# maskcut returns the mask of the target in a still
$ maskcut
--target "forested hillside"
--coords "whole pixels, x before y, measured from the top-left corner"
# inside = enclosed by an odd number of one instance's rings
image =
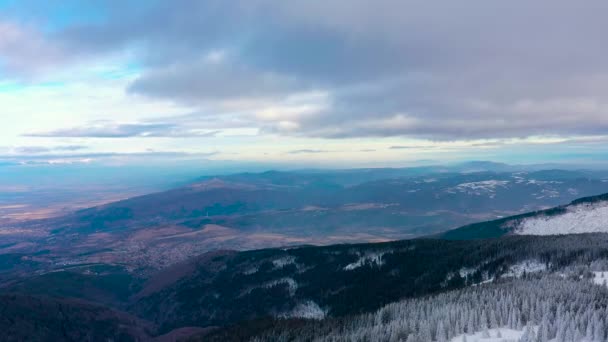
[[[153,326],[133,316],[104,307],[72,299],[62,299],[14,294],[0,294],[0,341],[124,341],[136,341],[149,340],[153,331]]]
[[[474,287],[433,296],[407,300],[388,305],[373,313],[340,320],[331,320],[279,326],[250,340],[255,342],[286,341],[346,341],[429,342],[464,341],[481,332],[480,341],[509,341],[500,334],[513,330],[522,331],[517,340],[523,342],[574,341],[605,341],[608,311],[608,291],[605,286],[597,286],[584,279],[552,275],[504,281],[491,285]],[[229,339],[229,335],[218,334],[210,340],[221,337]]]
[[[608,258],[608,236],[603,234],[576,235],[542,237],[514,236],[491,240],[453,241],[421,239],[378,244],[345,245],[264,250],[220,255],[199,266],[192,272],[163,287],[139,296],[132,308],[133,312],[158,324],[163,332],[182,326],[220,326],[263,317],[307,318],[342,317],[376,310],[382,306],[401,299],[418,297],[490,282],[496,279],[518,277],[526,273],[557,272],[573,265],[588,265],[596,260]]]

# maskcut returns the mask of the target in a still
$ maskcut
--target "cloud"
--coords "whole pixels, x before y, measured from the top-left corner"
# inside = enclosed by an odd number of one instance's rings
[[[326,153],[331,152],[326,150],[312,149],[301,149],[297,150],[294,150],[286,152],[289,154],[311,154],[322,153]]]
[[[87,146],[79,145],[65,145],[63,146],[53,146],[49,147],[43,146],[22,146],[16,147],[12,150],[17,154],[34,154],[47,153],[57,151],[63,152],[66,151],[77,151],[89,148]]]
[[[22,147],[18,147],[14,149],[15,152],[19,154],[33,154],[50,152],[52,150],[46,147],[36,146],[24,146]]]
[[[65,56],[96,58],[129,51],[140,67],[140,72],[127,89],[130,94],[170,100],[193,106],[221,122],[247,122],[265,133],[303,137],[344,138],[403,136],[443,141],[526,137],[542,135],[579,136],[602,134],[608,130],[608,97],[603,90],[608,87],[608,49],[604,37],[608,24],[603,15],[608,6],[604,1],[596,0],[580,3],[562,0],[492,2],[481,0],[452,3],[441,1],[399,0],[272,1],[268,0],[206,1],[194,0],[166,1],[129,5],[114,1],[100,1],[104,18],[69,25],[41,37],[43,31],[10,25],[3,29],[9,34],[0,45],[0,56],[7,52],[8,68],[23,70],[40,63],[34,56],[48,56],[43,64],[55,65]],[[32,134],[36,136],[87,136],[110,137],[150,136],[198,136],[171,123],[158,126],[127,125],[79,128]],[[313,91],[327,94],[324,99],[308,98],[305,103],[295,104],[285,100]],[[271,115],[259,115],[263,110],[278,104]],[[295,110],[304,107],[315,110]]]
[[[424,146],[418,146],[412,145],[410,146],[406,145],[394,145],[389,147],[389,149],[393,150],[408,149],[423,149],[436,148],[437,146],[426,145]]]
[[[25,154],[21,155],[10,154],[0,155],[0,163],[21,164],[26,164],[30,165],[39,164],[77,164],[90,163],[98,161],[123,160],[135,161],[140,160],[147,161],[157,159],[165,160],[170,157],[172,160],[181,159],[204,159],[218,154],[218,151],[192,153],[177,151],[147,151],[145,152],[133,152],[129,153],[109,152],[75,153],[68,154],[54,153]]]
[[[122,124],[110,122],[104,122],[100,123],[94,123],[88,126],[67,128],[41,132],[32,132],[24,134],[24,136],[33,137],[63,137],[114,138],[143,137],[212,137],[219,133],[219,130],[200,130],[181,127],[175,124],[169,123],[144,123]]]
[[[148,72],[133,82],[129,88],[128,92],[154,97],[178,100],[188,103],[203,103],[225,101],[229,99],[250,100],[261,101],[259,100],[279,99],[290,92],[301,90],[302,86],[295,78],[281,74],[256,70],[241,64],[229,64],[229,62],[204,59],[196,61],[174,64]]]
[[[58,146],[54,148],[54,150],[61,151],[77,151],[85,149],[89,148],[87,147],[89,146],[79,145],[66,145],[64,146]]]
[[[503,141],[490,141],[486,142],[482,142],[476,143],[471,144],[471,146],[476,147],[488,148],[492,148],[499,147],[505,145],[505,142]]]

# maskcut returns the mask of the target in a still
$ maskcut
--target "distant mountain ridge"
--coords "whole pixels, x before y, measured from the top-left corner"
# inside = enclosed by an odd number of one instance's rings
[[[583,196],[608,192],[608,172],[553,170],[521,171],[470,171],[482,168],[505,169],[514,167],[483,162],[462,164],[456,168],[432,167],[401,169],[382,169],[273,171],[204,177],[191,184],[167,191],[132,198],[82,210],[57,218],[24,222],[7,229],[0,245],[0,283],[5,273],[26,272],[33,267],[48,270],[67,265],[108,262],[124,265],[150,273],[208,251],[225,249],[244,250],[306,244],[319,245],[386,241],[420,237],[460,227],[470,223],[488,220],[556,206]],[[19,260],[6,268],[1,267],[5,258]],[[36,255],[31,259],[23,255]]]
[[[384,176],[374,175],[365,181],[357,175],[364,170],[346,171],[324,174],[305,174],[273,171],[257,174],[239,174],[206,178],[187,186],[163,192],[133,198],[93,208],[82,210],[71,216],[95,226],[111,225],[115,221],[167,218],[172,219],[249,213],[270,210],[298,209],[309,206],[332,207],[355,203],[396,203],[404,206],[406,210],[465,210],[473,212],[487,210],[522,210],[522,202],[536,201],[535,205],[542,205],[563,203],[563,198],[575,199],[580,194],[608,188],[608,182],[600,179],[593,179],[580,172],[559,170],[549,170],[529,172],[501,172],[445,173],[391,178],[383,172],[403,172],[382,168],[379,172]],[[485,197],[489,197],[493,201],[487,202]]]

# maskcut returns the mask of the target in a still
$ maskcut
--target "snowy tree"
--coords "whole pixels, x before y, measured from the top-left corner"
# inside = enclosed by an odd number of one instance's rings
[[[531,276],[526,279],[515,279],[505,282],[463,289],[420,298],[414,298],[388,305],[374,313],[364,314],[345,321],[324,320],[311,325],[311,329],[298,329],[294,336],[289,330],[271,331],[258,341],[277,341],[286,336],[288,341],[345,342],[349,341],[410,342],[448,341],[452,338],[460,335],[459,341],[467,341],[473,333],[489,337],[489,327],[497,330],[496,337],[501,338],[500,328],[519,328],[523,331],[521,342],[566,342],[578,341],[593,342],[606,341],[605,325],[608,314],[608,291],[584,279],[546,276],[535,278]]]

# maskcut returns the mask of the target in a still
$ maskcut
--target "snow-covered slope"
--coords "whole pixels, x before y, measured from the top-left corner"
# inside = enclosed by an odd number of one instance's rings
[[[514,234],[523,235],[554,235],[583,233],[602,232],[608,232],[608,202],[604,201],[595,203],[585,203],[568,206],[564,212],[556,215],[529,217],[520,221],[515,225]]]
[[[477,341],[490,342],[499,342],[520,341],[525,332],[525,328],[520,330],[517,330],[504,327],[505,328],[500,328],[490,329],[483,331],[476,332],[472,334],[465,334],[459,335],[451,339],[450,342],[473,342]],[[531,335],[533,334],[527,333]]]
[[[593,272],[594,277],[592,279],[594,283],[598,285],[607,286],[608,288],[608,272],[604,271],[601,271],[597,272]]]
[[[541,272],[547,270],[547,265],[537,260],[527,260],[511,265],[508,271],[502,276],[507,277],[512,277],[519,278],[526,274]]]
[[[608,233],[608,194],[582,198],[574,201],[569,204],[548,209],[482,222],[472,224],[448,231],[440,235],[443,239],[460,240],[494,238],[506,235],[560,235],[590,233]]]

